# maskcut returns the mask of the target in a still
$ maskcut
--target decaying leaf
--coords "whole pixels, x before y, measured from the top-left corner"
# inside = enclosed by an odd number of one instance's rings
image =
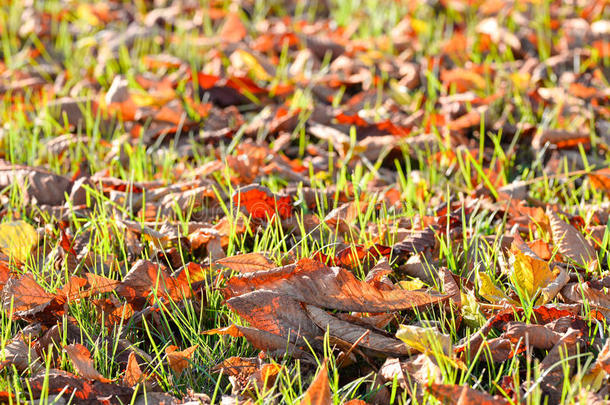
[[[276,267],[275,264],[262,253],[249,253],[223,258],[215,261],[215,263],[241,273],[253,272],[272,269]]]
[[[432,384],[428,387],[428,391],[437,398],[444,404],[475,405],[507,405],[510,403],[503,398],[485,393],[466,386],[452,385]]]
[[[331,315],[320,308],[308,305],[307,310],[310,317],[321,330],[328,331],[331,336],[337,337],[351,344],[355,344],[375,351],[385,353],[389,355],[408,355],[412,352],[401,342],[394,338],[385,336],[355,324],[343,321]]]
[[[179,351],[177,346],[168,346],[165,351],[170,368],[177,374],[179,374],[185,369],[189,366],[190,360],[198,345],[194,345],[184,350]]]
[[[557,214],[551,211],[547,211],[552,231],[554,243],[558,246],[560,253],[565,257],[579,264],[587,265],[597,258],[595,250],[578,230],[571,225],[561,220]]]
[[[299,301],[327,308],[349,311],[366,312],[380,312],[421,307],[442,301],[449,297],[416,291],[409,291],[398,289],[390,291],[381,291],[367,283],[359,281],[349,272],[341,268],[336,267],[330,268],[318,262],[307,259],[301,259],[295,266],[291,265],[271,270],[241,275],[228,280],[225,294],[227,298],[240,295],[256,289],[268,289]]]
[[[331,405],[333,402],[330,389],[326,360],[325,359],[322,367],[313,381],[305,393],[303,398],[300,403],[302,405]]]
[[[102,376],[94,367],[89,350],[84,346],[80,344],[72,344],[64,346],[64,350],[68,355],[72,362],[75,368],[82,377],[91,380],[95,380],[104,383],[108,383],[112,381]]]

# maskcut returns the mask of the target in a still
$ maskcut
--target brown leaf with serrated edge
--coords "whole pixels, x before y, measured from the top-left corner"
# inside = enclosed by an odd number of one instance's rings
[[[105,383],[98,381],[87,380],[65,371],[54,369],[44,371],[29,379],[29,386],[30,386],[35,398],[39,398],[43,392],[50,394],[62,394],[68,398],[74,396],[75,402],[88,403],[98,403],[100,398],[104,398],[109,404],[129,403],[133,394],[133,389],[115,384]]]
[[[468,386],[435,384],[431,384],[427,389],[434,396],[444,404],[475,405],[508,405],[511,403],[504,398],[497,396],[493,396],[487,393],[476,390]]]
[[[382,291],[365,282],[359,280],[351,273],[344,269],[336,267],[329,268],[321,263],[310,259],[302,259],[295,265],[291,265],[271,270],[245,274],[234,277],[228,280],[224,293],[227,299],[236,296],[258,289],[267,289],[282,295],[286,295],[296,300],[321,307],[346,311],[367,312],[382,312],[417,308],[446,300],[449,296],[437,295],[423,292],[400,290]]]
[[[300,405],[332,405],[333,403],[328,376],[328,373],[326,359],[324,359],[322,368],[321,369],[305,393],[303,398],[300,403]]]
[[[317,307],[308,304],[306,308],[310,317],[319,328],[325,331],[328,331],[331,336],[337,337],[351,344],[358,342],[358,346],[366,348],[390,355],[399,356],[409,355],[413,352],[401,341],[392,337],[388,337],[358,325],[347,322],[337,318],[325,311]]]
[[[229,307],[243,318],[249,322],[252,327],[293,339],[300,337],[311,339],[319,335],[323,332],[310,319],[300,303],[286,296],[280,295],[274,292],[266,290],[258,290],[229,299],[226,303]]]
[[[94,367],[89,350],[84,346],[80,344],[71,344],[64,346],[64,351],[67,353],[75,368],[81,376],[87,379],[101,381],[99,382],[108,383],[112,381],[102,376]]]
[[[186,296],[190,296],[190,289],[184,276],[176,278],[172,277],[158,264],[145,260],[138,260],[123,279],[116,289],[117,293],[127,299],[128,302],[136,307],[143,305],[146,300],[150,299],[153,291],[157,297],[163,299],[171,298],[175,300],[179,300]]]
[[[559,251],[563,256],[572,260],[580,264],[587,264],[596,259],[597,257],[595,250],[578,230],[571,225],[560,219],[558,215],[548,209],[547,214],[551,227],[554,242],[558,247]]]
[[[181,373],[184,369],[188,367],[190,360],[198,345],[192,346],[182,351],[178,351],[178,346],[168,346],[165,350],[170,368],[177,374]]]
[[[215,263],[241,273],[246,273],[272,269],[276,267],[272,261],[263,254],[259,252],[249,253],[223,258],[215,261]]]
[[[2,306],[7,313],[11,309],[11,305],[14,312],[30,311],[36,309],[42,310],[52,302],[58,296],[47,292],[38,284],[32,275],[28,273],[23,275],[20,279],[9,279],[2,291]]]

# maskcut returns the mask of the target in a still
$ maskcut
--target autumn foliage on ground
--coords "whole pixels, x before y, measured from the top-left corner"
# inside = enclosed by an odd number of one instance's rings
[[[610,375],[610,255],[610,5],[607,1],[493,0],[369,1],[350,0],[290,1],[113,1],[49,0],[0,3],[0,403],[222,404],[511,404],[608,403]]]

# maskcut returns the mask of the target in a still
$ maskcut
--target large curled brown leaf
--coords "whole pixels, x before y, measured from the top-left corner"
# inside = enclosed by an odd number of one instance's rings
[[[302,259],[295,265],[291,265],[271,270],[245,274],[229,279],[224,293],[225,297],[229,298],[259,289],[267,289],[303,302],[325,308],[348,311],[367,312],[381,312],[397,310],[414,309],[446,300],[448,296],[434,294],[417,291],[398,290],[382,291],[364,282],[360,281],[352,274],[344,269],[336,267],[328,267],[319,262],[309,259]]]

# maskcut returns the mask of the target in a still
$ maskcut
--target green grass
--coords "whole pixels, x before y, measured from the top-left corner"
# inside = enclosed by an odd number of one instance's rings
[[[486,272],[501,290],[518,297],[527,315],[534,303],[495,269],[501,267],[500,236],[511,231],[500,185],[522,180],[528,184],[526,205],[555,204],[565,213],[582,217],[586,225],[596,222],[584,204],[599,206],[609,200],[604,191],[594,188],[585,173],[609,166],[606,142],[596,129],[594,108],[589,102],[582,109],[591,115],[571,124],[558,103],[531,103],[532,82],[520,87],[511,67],[518,59],[511,50],[492,43],[484,52],[475,28],[483,17],[476,7],[448,8],[419,3],[366,0],[331,0],[326,18],[316,14],[318,2],[298,2],[294,11],[281,1],[255,1],[239,14],[253,40],[265,32],[259,24],[293,14],[289,27],[298,31],[297,21],[312,25],[325,18],[351,33],[349,40],[363,42],[368,47],[353,58],[367,69],[379,72],[381,63],[397,60],[430,61],[419,74],[422,84],[410,90],[382,71],[359,112],[377,122],[422,113],[408,137],[397,139],[372,159],[368,158],[356,125],[347,132],[349,143],[340,146],[320,140],[307,131],[320,99],[318,86],[330,73],[333,64],[328,57],[305,69],[303,82],[293,78],[290,71],[296,52],[285,47],[277,52],[276,76],[266,81],[249,72],[256,85],[296,84],[294,92],[271,99],[244,92],[248,101],[237,108],[245,124],[227,120],[234,137],[211,142],[201,141],[205,131],[183,129],[152,142],[130,135],[130,122],[107,122],[95,108],[118,74],[126,77],[131,91],[146,93],[137,80],[147,76],[158,82],[166,78],[175,82],[176,97],[184,108],[183,122],[193,120],[202,124],[229,112],[219,109],[203,120],[188,104],[192,86],[184,69],[208,72],[218,63],[225,73],[234,62],[212,41],[221,25],[203,10],[200,25],[191,27],[183,20],[194,19],[195,11],[181,13],[176,23],[156,28],[154,35],[139,37],[129,46],[119,46],[111,56],[102,60],[99,54],[108,50],[103,31],[124,33],[128,23],[120,18],[106,25],[87,22],[86,10],[57,1],[35,1],[32,9],[49,19],[48,33],[27,32],[24,25],[25,6],[19,2],[0,2],[1,83],[6,86],[38,71],[47,84],[41,91],[27,87],[5,92],[0,102],[0,157],[12,164],[35,166],[70,177],[81,170],[131,182],[157,181],[166,186],[189,180],[207,181],[215,197],[203,203],[192,198],[183,204],[170,200],[152,224],[141,216],[128,193],[102,191],[97,183],[86,188],[95,208],[81,212],[68,202],[61,218],[45,206],[26,204],[24,188],[14,183],[2,190],[2,222],[21,219],[43,230],[38,252],[46,260],[29,259],[17,273],[32,273],[47,292],[56,292],[72,276],[87,269],[119,281],[137,259],[169,258],[171,247],[178,251],[180,266],[192,261],[214,269],[206,251],[193,251],[180,241],[193,233],[188,224],[211,227],[223,218],[231,225],[223,251],[227,256],[250,252],[266,252],[277,265],[322,253],[331,256],[347,245],[394,245],[406,222],[439,219],[447,232],[437,231],[438,255],[429,259],[472,282],[478,272]],[[156,375],[161,390],[182,399],[189,390],[206,394],[217,402],[232,391],[228,378],[210,370],[229,356],[255,357],[258,353],[245,339],[202,334],[207,330],[245,322],[224,305],[221,279],[212,278],[202,286],[202,298],[167,303],[154,291],[149,304],[160,311],[124,320],[108,329],[98,321],[99,311],[90,300],[71,301],[59,325],[59,341],[68,343],[68,324],[77,328],[79,342],[90,348],[96,369],[109,380],[121,379],[123,370],[117,359],[120,341],[149,355],[147,371]],[[246,133],[247,126],[276,105],[298,112],[296,125],[275,157],[286,156],[307,168],[302,174],[310,184],[294,184],[284,175],[260,170],[253,180],[279,194],[288,186],[309,187],[319,193],[319,202],[312,208],[295,198],[292,226],[275,221],[259,226],[231,203],[230,197],[242,184],[233,180],[240,173],[226,162],[235,161],[246,142],[274,147],[279,134],[269,135],[269,125],[262,125],[256,134]],[[318,365],[282,357],[270,360],[283,366],[269,390],[250,392],[254,403],[299,403],[323,359],[328,358],[330,383],[335,405],[354,398],[372,400],[376,371],[359,358],[356,368],[340,369],[327,332],[322,353],[313,351]],[[478,100],[503,92],[489,107],[490,118],[466,133],[469,144],[451,144],[447,127],[433,123],[443,111],[441,101],[459,93],[456,84],[447,86],[433,60],[458,30],[469,38],[464,57],[447,56],[455,67],[470,68],[467,62],[494,67],[495,75],[483,74],[484,85],[471,90]],[[542,400],[538,360],[522,353],[501,364],[492,362],[482,349],[463,369],[440,363],[440,381],[507,396],[500,387],[501,380],[509,375],[519,388],[523,376],[532,383],[520,399],[530,405]],[[556,173],[545,169],[551,150],[533,150],[530,139],[519,131],[512,137],[493,127],[500,118],[513,125],[533,125],[541,129],[585,129],[591,136],[590,150],[581,145],[560,156]],[[417,312],[405,311],[396,315],[401,324],[436,322],[440,332],[450,336],[454,344],[476,332],[494,307],[472,291],[471,324],[458,326],[458,314],[436,306]],[[555,54],[564,32],[550,27],[557,4],[546,1],[512,5],[516,10],[533,18],[526,25],[536,36],[533,52],[543,61]],[[0,372],[0,390],[14,394],[19,401],[37,401],[26,383],[30,373],[9,366]],[[60,247],[60,219],[65,221],[73,238],[84,245],[94,264],[80,260],[76,269],[69,270]],[[56,116],[46,104],[62,97],[91,98],[82,108],[83,119],[79,128],[69,128],[67,116]],[[345,234],[324,220],[340,203],[342,195],[354,191],[353,232]],[[595,355],[581,352],[575,376],[562,380],[562,403],[578,403],[583,377]],[[118,224],[119,217],[168,232],[167,223],[173,232],[161,252],[149,238],[131,234]],[[387,383],[393,403],[438,403],[412,380],[403,391],[396,381]],[[198,345],[186,371],[177,374],[169,367],[165,350],[171,344],[183,349]],[[0,311],[0,352],[29,323],[12,319],[5,310]],[[66,354],[56,345],[41,361],[44,367],[75,371]],[[608,274],[608,227],[598,248],[599,266],[593,270],[593,279]],[[182,61],[183,67],[149,68],[143,57],[168,54]],[[330,89],[332,107],[343,108],[356,91],[345,84]],[[404,33],[390,39],[406,15],[410,20],[410,56],[398,48]],[[501,14],[501,25],[516,33],[523,24],[513,11]],[[202,177],[191,172],[216,159],[224,164],[223,169]],[[409,138],[428,133],[437,136],[433,146],[416,148]],[[397,189],[401,197],[397,206],[389,205],[379,184]],[[72,132],[62,153],[54,153],[48,142]],[[151,2],[139,1],[132,6],[138,19],[151,10]],[[595,55],[585,61],[608,71],[609,60]],[[548,75],[541,87],[561,87],[559,77]],[[368,270],[362,262],[352,271],[362,279]],[[330,206],[320,201],[327,190],[335,191]],[[539,226],[535,235],[549,241],[549,233]],[[605,337],[610,330],[603,321],[596,332]],[[454,217],[461,222],[461,231],[449,230]],[[229,1],[214,3],[218,9],[230,10]],[[327,156],[319,169],[313,155]],[[452,208],[439,216],[438,209],[445,203]],[[391,275],[393,282],[407,278],[397,272]],[[470,101],[462,105],[468,112],[477,108]],[[134,237],[141,251],[131,252]],[[52,403],[52,397],[42,396],[40,403]],[[240,222],[245,223],[245,232],[236,232]],[[483,191],[492,197],[475,200]],[[579,73],[591,74],[584,63]],[[155,123],[141,122],[145,130]],[[567,358],[555,366],[567,367]],[[444,290],[439,280],[433,289]],[[115,3],[118,10],[130,4]]]

